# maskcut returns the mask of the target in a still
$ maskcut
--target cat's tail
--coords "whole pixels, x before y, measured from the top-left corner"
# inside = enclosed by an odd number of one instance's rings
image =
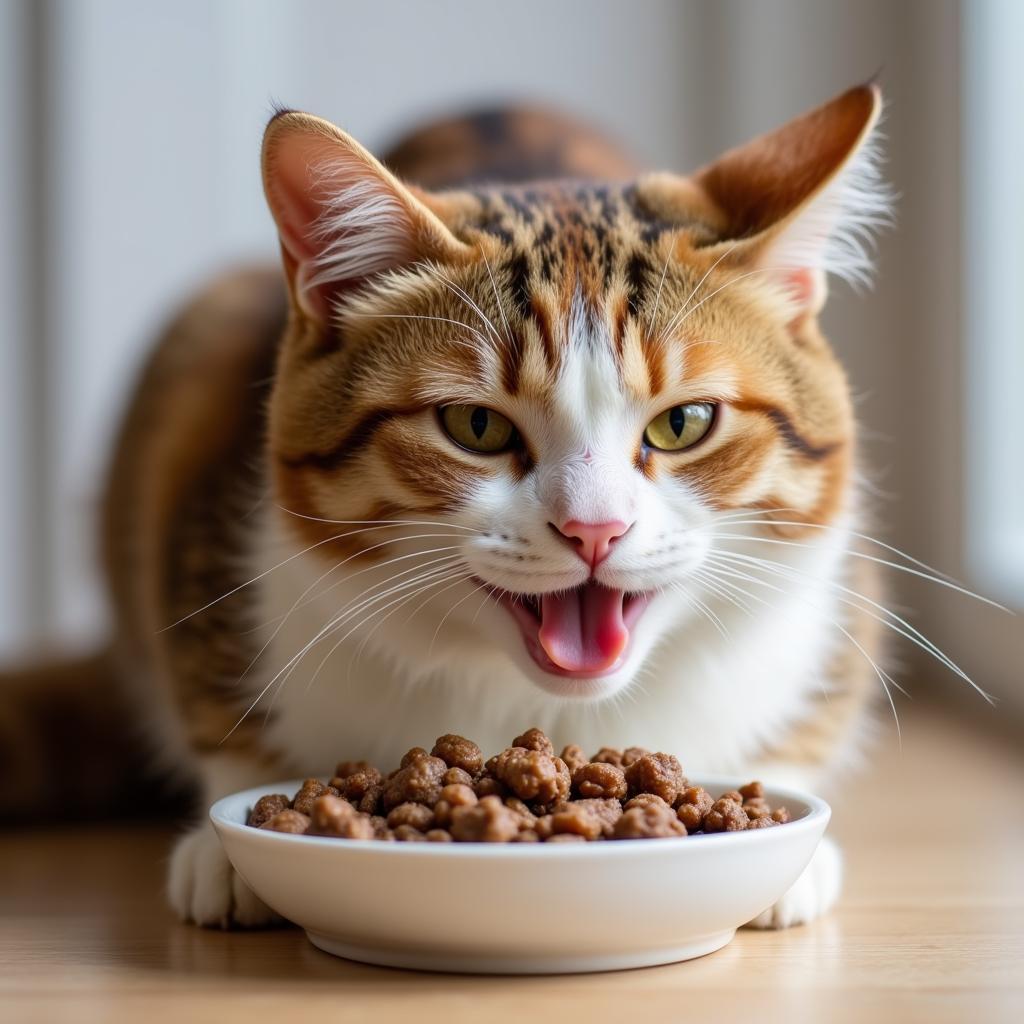
[[[145,741],[134,723],[137,718],[119,686],[111,654],[103,652],[0,674],[0,826],[29,821],[67,821],[150,814],[174,798],[155,776]]]

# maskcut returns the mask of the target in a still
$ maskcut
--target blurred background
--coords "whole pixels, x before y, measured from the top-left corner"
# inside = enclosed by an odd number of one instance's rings
[[[877,284],[869,296],[835,285],[824,322],[850,373],[864,430],[864,475],[877,497],[873,532],[1012,608],[1024,608],[1024,356],[1024,195],[1017,182],[1024,163],[1024,5],[1013,0],[830,0],[645,0],[391,1],[386,4],[263,0],[0,0],[0,460],[1,500],[0,661],[27,660],[56,648],[88,648],[103,631],[107,613],[95,571],[95,517],[111,436],[134,376],[160,324],[208,275],[235,262],[276,258],[276,240],[259,188],[258,155],[261,132],[275,102],[323,114],[378,150],[423,118],[487,101],[527,98],[577,112],[624,141],[650,167],[683,171],[875,74],[887,97],[888,174],[900,196],[896,226],[879,241]],[[892,574],[894,602],[1014,713],[1024,716],[1024,622],[907,574]],[[911,694],[941,691],[980,706],[968,687],[903,644],[897,652]]]

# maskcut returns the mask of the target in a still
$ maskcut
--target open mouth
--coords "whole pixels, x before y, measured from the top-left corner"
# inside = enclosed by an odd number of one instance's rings
[[[498,602],[508,609],[521,628],[527,649],[539,667],[552,674],[582,678],[594,678],[610,674],[618,669],[627,658],[634,627],[650,601],[650,594],[631,592],[605,587],[593,580],[569,590],[541,595],[522,595],[496,590],[493,595]]]

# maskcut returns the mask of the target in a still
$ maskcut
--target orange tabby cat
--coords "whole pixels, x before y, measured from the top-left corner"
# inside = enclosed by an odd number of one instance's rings
[[[106,554],[118,625],[112,664],[138,695],[165,765],[199,777],[206,800],[257,782],[328,770],[339,755],[390,764],[408,747],[457,730],[496,750],[528,724],[542,725],[557,742],[630,743],[677,752],[688,767],[826,784],[854,755],[879,681],[871,582],[857,557],[856,437],[846,378],[817,325],[829,273],[857,280],[869,269],[861,240],[887,210],[871,140],[881,104],[877,88],[864,85],[688,176],[642,175],[603,141],[531,112],[441,124],[406,141],[386,168],[344,132],[310,115],[284,111],[268,124],[262,153],[265,191],[279,231],[284,274],[247,272],[219,282],[182,314],[152,358],[125,423],[106,506]],[[272,916],[231,871],[208,824],[200,823],[176,845],[170,869],[170,898],[181,916],[203,924],[260,925]],[[824,912],[840,889],[840,857],[827,841],[794,889],[755,923],[783,927]]]

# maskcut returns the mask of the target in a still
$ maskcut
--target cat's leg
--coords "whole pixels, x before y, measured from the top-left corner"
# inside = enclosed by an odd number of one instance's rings
[[[235,927],[254,928],[279,924],[282,920],[254,894],[233,869],[206,814],[210,803],[235,791],[273,780],[273,769],[255,759],[233,754],[204,758],[201,764],[203,786],[202,819],[176,842],[170,859],[167,889],[170,903],[180,918],[203,926],[227,928]]]
[[[782,929],[809,922],[826,913],[835,903],[841,893],[843,872],[842,854],[837,844],[827,836],[821,842],[807,867],[794,884],[776,903],[748,923],[748,927],[762,929]]]

